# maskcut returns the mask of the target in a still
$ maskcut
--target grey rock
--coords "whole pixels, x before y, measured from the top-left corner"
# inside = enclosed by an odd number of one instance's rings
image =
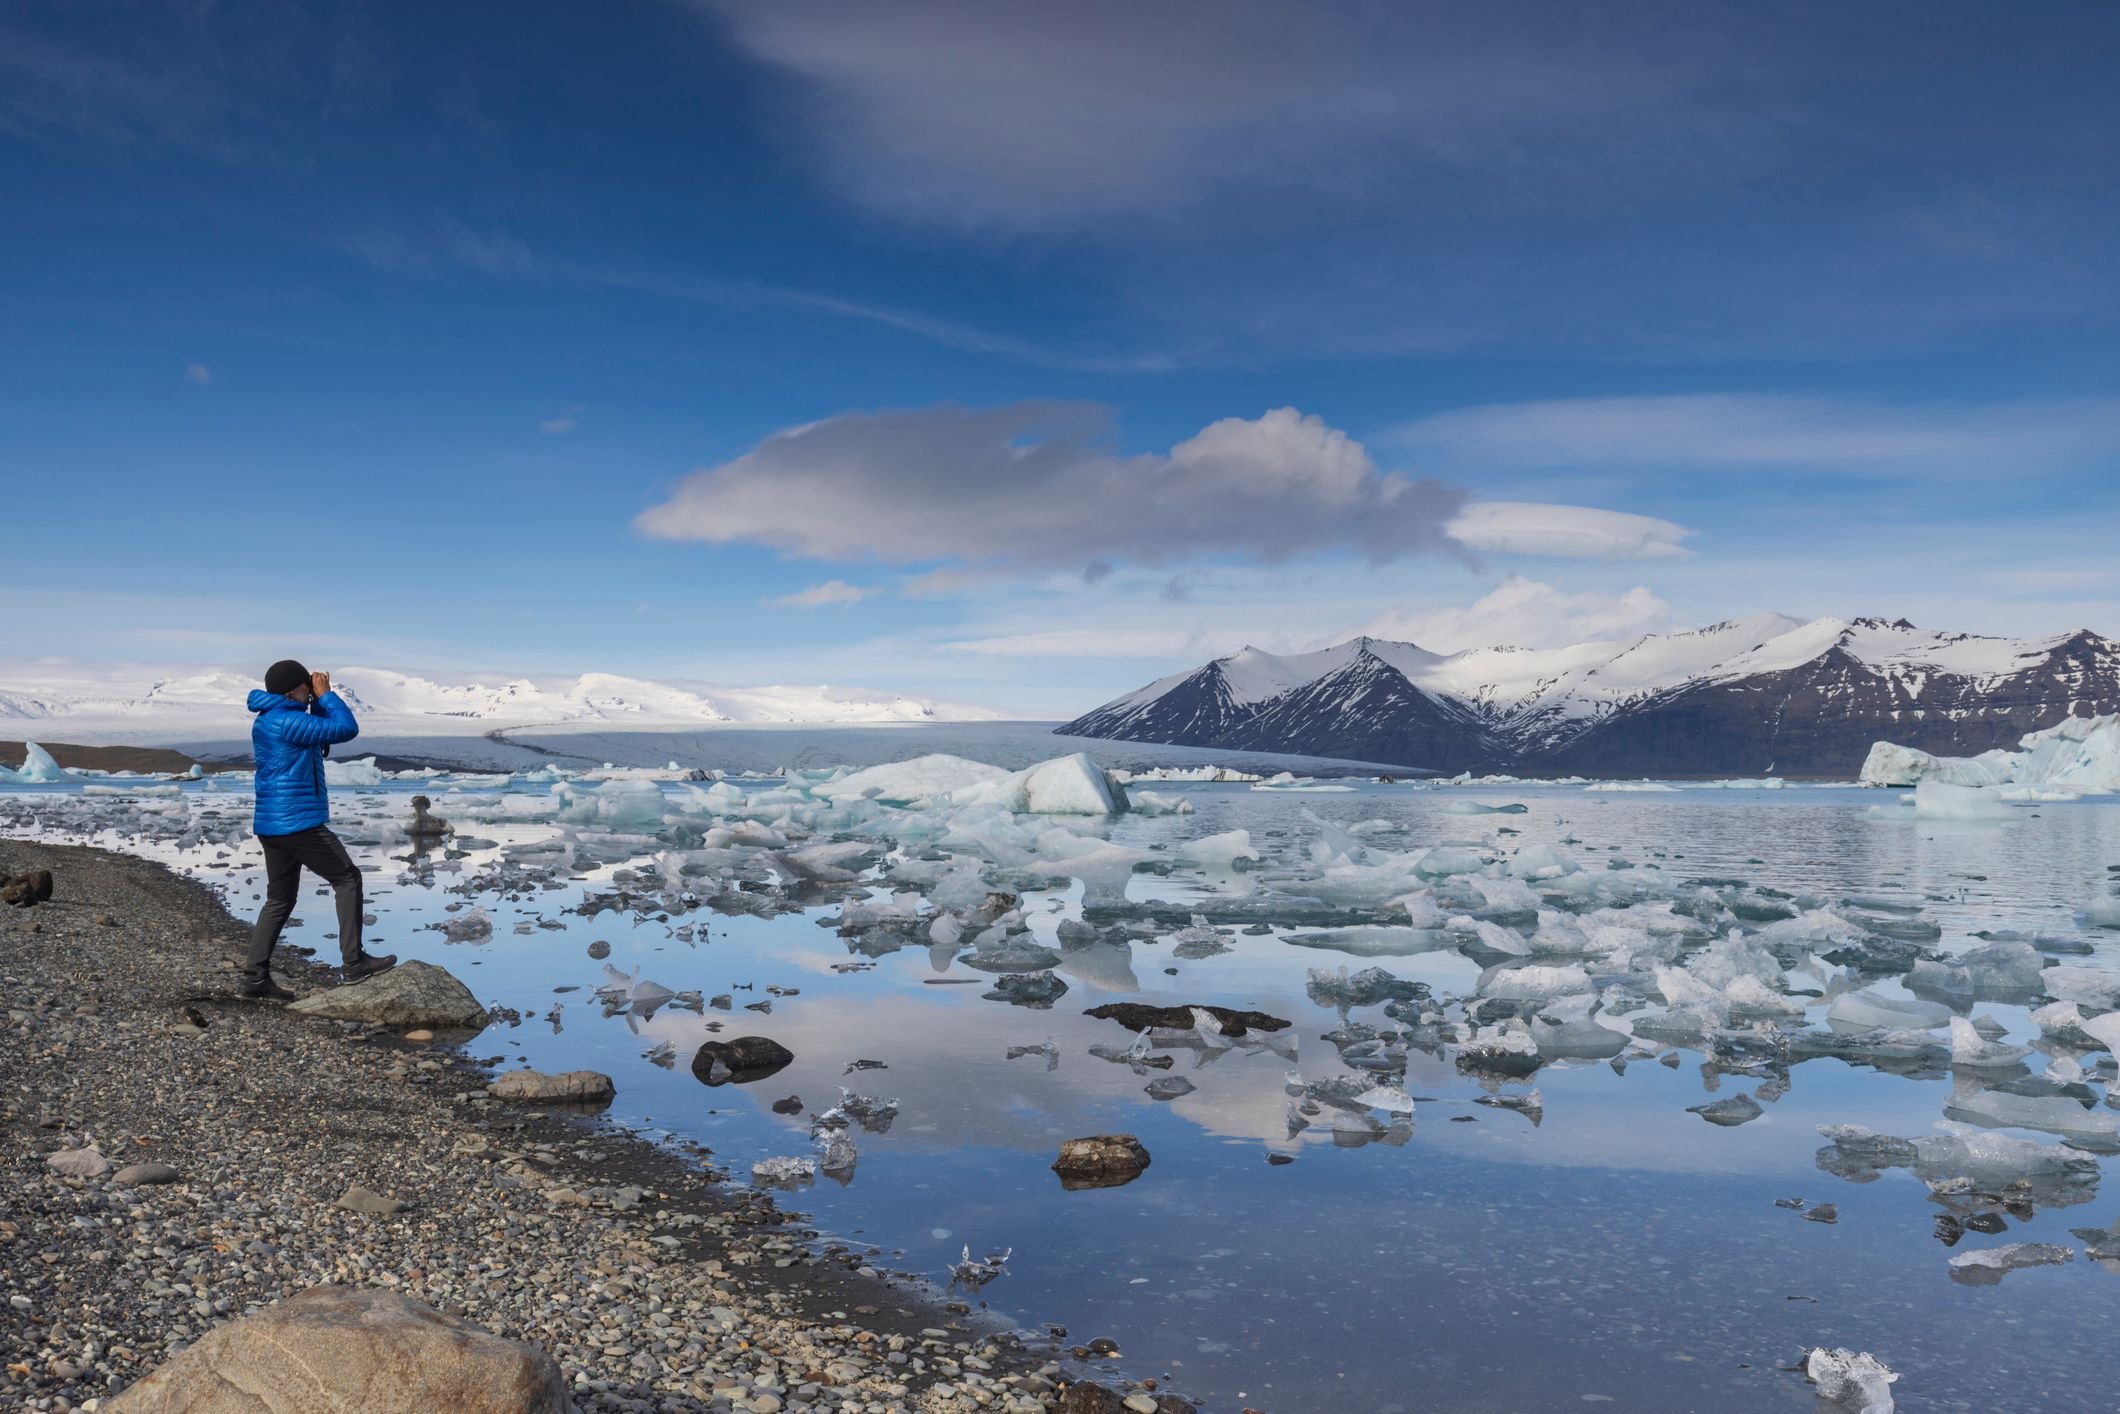
[[[454,1414],[573,1414],[575,1408],[557,1363],[537,1348],[501,1338],[397,1293],[319,1285],[241,1320],[218,1327],[105,1406],[111,1414],[286,1414],[317,1410],[359,1410],[366,1414],[421,1414],[447,1409]]]
[[[506,1073],[496,1078],[489,1086],[490,1093],[497,1098],[535,1103],[608,1103],[615,1097],[615,1086],[611,1077],[600,1072],[586,1069],[550,1074],[527,1068]]]
[[[359,1185],[351,1185],[336,1201],[336,1206],[353,1212],[383,1216],[393,1215],[409,1206],[402,1201],[385,1197]]]
[[[118,1170],[113,1177],[113,1183],[128,1186],[138,1186],[174,1183],[180,1181],[181,1176],[176,1169],[166,1164],[151,1161],[133,1164]]]
[[[94,1148],[70,1148],[61,1150],[47,1157],[47,1165],[54,1171],[66,1176],[84,1178],[98,1178],[111,1173],[112,1167],[110,1161]]]
[[[489,1015],[464,984],[443,968],[419,961],[408,961],[364,981],[327,989],[289,1004],[287,1010],[324,1019],[347,1020],[392,1027],[484,1027]]]

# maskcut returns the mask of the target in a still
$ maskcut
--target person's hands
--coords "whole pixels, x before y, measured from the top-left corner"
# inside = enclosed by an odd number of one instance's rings
[[[332,690],[331,680],[328,672],[317,671],[312,673],[310,681],[313,693],[319,698]]]

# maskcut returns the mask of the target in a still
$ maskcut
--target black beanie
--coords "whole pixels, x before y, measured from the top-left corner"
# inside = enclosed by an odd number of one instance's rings
[[[276,662],[264,674],[264,687],[267,692],[284,695],[312,679],[309,670],[296,660],[289,659]]]

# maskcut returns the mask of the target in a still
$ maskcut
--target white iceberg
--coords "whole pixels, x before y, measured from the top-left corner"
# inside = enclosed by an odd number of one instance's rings
[[[1817,1348],[1808,1352],[1804,1366],[1805,1377],[1817,1387],[1819,1398],[1849,1414],[1893,1414],[1894,1402],[1890,1387],[1900,1376],[1868,1352]]]
[[[2120,792],[2120,715],[2072,717],[2056,726],[2022,736],[2018,750],[1991,750],[1972,757],[1946,757],[1887,742],[1874,743],[1858,778],[1866,785],[1912,785],[1931,781],[1964,787],[2045,786],[2094,793]]]

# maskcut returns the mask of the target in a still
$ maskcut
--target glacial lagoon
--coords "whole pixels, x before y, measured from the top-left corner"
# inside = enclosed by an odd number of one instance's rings
[[[1817,1397],[1793,1367],[1815,1345],[1871,1352],[1896,1371],[1899,1410],[2108,1410],[2120,1285],[2119,1193],[2101,1188],[2117,1149],[2112,1055],[2053,1002],[2092,1022],[2120,999],[2120,934],[2111,931],[2120,806],[2093,799],[2018,804],[1997,820],[1922,819],[1900,793],[1842,787],[1493,785],[1137,781],[1123,815],[1021,814],[1022,792],[894,804],[833,793],[829,765],[791,775],[710,782],[445,776],[334,788],[334,824],[369,875],[372,949],[443,964],[522,1021],[489,1028],[468,1051],[549,1071],[594,1067],[617,1079],[613,1120],[660,1138],[704,1143],[739,1182],[758,1160],[821,1157],[835,1134],[854,1149],[854,1167],[796,1183],[782,1199],[883,1267],[946,1283],[961,1255],[1011,1254],[971,1298],[1030,1331],[1064,1325],[1066,1347],[1108,1337],[1120,1367],[1230,1410],[1813,1410]],[[242,776],[174,787],[111,780],[0,791],[0,831],[137,850],[212,884],[247,918],[260,890]],[[1063,1139],[1135,1133],[1153,1162],[1124,1186],[1067,1191],[1049,1167]],[[690,1064],[702,1041],[756,1034],[786,1045],[794,1063],[751,1083],[704,1084]],[[1261,1012],[1291,1025],[1232,1034],[1211,1015],[1140,1033],[1084,1012],[1116,1001]],[[417,850],[402,832],[417,791],[458,831],[445,847]],[[328,898],[307,893],[287,941],[333,956]],[[816,732],[812,759],[860,761],[847,738]],[[2019,1243],[2020,1271],[1955,1259]],[[926,739],[887,734],[898,758]]]

